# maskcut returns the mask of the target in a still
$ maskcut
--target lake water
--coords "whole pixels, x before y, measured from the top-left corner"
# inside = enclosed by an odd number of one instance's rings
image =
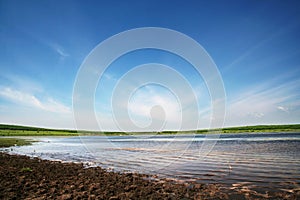
[[[219,137],[206,138],[205,135],[163,135],[141,136],[114,136],[110,137],[100,136],[64,137],[34,137],[40,141],[30,146],[14,147],[4,150],[13,153],[39,157],[45,159],[78,162],[83,162],[90,166],[99,166],[116,171],[124,171],[137,172],[149,174],[156,174],[161,178],[173,178],[177,180],[227,184],[231,187],[259,192],[283,190],[293,192],[300,190],[300,133],[253,133],[249,134],[224,134]],[[202,147],[209,141],[213,141],[213,149],[207,149]]]

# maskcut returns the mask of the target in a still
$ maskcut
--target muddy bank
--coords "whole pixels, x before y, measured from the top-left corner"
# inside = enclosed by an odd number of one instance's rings
[[[109,172],[99,167],[95,168],[86,168],[81,164],[56,162],[43,160],[36,158],[30,158],[26,156],[14,155],[9,155],[5,153],[0,153],[0,199],[112,199],[206,199],[297,199],[300,195],[283,192],[278,192],[273,194],[257,195],[242,191],[236,191],[224,186],[213,184],[185,183],[178,183],[168,180],[150,181],[148,175],[137,174],[131,173],[125,174],[113,172]]]

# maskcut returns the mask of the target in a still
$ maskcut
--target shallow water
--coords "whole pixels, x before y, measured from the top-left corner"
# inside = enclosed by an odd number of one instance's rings
[[[300,190],[300,133],[253,133],[251,134],[224,134],[219,137],[215,136],[205,137],[205,135],[162,135],[140,136],[114,136],[110,137],[100,136],[64,137],[33,137],[40,141],[30,146],[14,147],[1,150],[4,150],[13,153],[39,157],[45,159],[78,162],[83,162],[90,166],[100,166],[118,171],[131,171],[149,174],[157,174],[162,178],[166,177],[175,179],[202,182],[227,184],[234,188],[259,191],[275,191],[282,190],[293,192]],[[205,147],[211,144],[212,149]]]

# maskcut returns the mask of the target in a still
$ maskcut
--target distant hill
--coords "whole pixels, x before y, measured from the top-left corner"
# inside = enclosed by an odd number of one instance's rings
[[[247,126],[235,127],[223,128],[222,131],[225,132],[238,132],[236,131],[243,132],[255,132],[264,131],[268,132],[277,131],[296,131],[296,130],[300,131],[300,124],[288,124],[284,125],[263,125]]]
[[[182,133],[182,134],[189,133],[195,133],[204,134],[210,132],[210,133],[216,131],[223,133],[230,133],[253,132],[283,132],[300,131],[300,124],[289,124],[285,125],[260,125],[250,126],[232,127],[228,127],[220,129],[211,130],[207,129],[198,130],[180,131],[163,131],[156,134],[175,134]],[[51,135],[51,133],[55,133],[57,135],[73,135],[78,133],[77,130],[55,129],[42,128],[38,127],[24,126],[16,125],[0,124],[0,135],[28,135],[32,134],[33,135]],[[79,131],[83,134],[87,134],[91,135],[95,134],[97,135],[101,134],[108,135],[127,135],[128,133],[108,131],[103,132],[89,131]],[[140,133],[136,132],[132,132],[132,134],[155,134],[157,132]],[[15,133],[9,133],[13,131]],[[28,133],[25,134],[24,131]]]
[[[27,126],[13,125],[4,124],[0,124],[0,130],[14,130],[31,131],[49,131],[62,132],[77,133],[77,131],[75,130],[56,129],[52,129],[36,127]]]

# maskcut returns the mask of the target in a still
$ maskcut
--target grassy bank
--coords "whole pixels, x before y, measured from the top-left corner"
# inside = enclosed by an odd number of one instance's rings
[[[0,148],[5,147],[16,146],[29,145],[34,141],[24,140],[26,139],[12,138],[1,138],[0,136]]]
[[[0,136],[69,136],[88,135],[105,135],[109,136],[120,135],[129,135],[129,133],[121,132],[106,132],[84,131],[80,131],[79,133],[75,130],[70,130],[50,129],[35,127],[20,126],[12,125],[0,124]],[[130,135],[134,135],[134,134],[138,135],[157,134],[187,134],[191,133],[204,134],[219,132],[217,133],[243,133],[250,132],[248,133],[263,132],[300,132],[300,124],[293,124],[289,125],[262,125],[252,126],[232,127],[213,130],[204,129],[200,130],[180,131],[173,131],[151,132],[143,132],[145,133],[137,132],[131,132]]]
[[[265,125],[249,126],[237,127],[223,128],[222,131],[224,133],[230,133],[249,132],[300,132],[300,124],[292,124],[290,125]]]
[[[78,134],[76,130],[69,130],[53,129],[49,129],[37,127],[22,126],[14,125],[0,124],[0,136],[74,136],[78,135]]]
[[[250,133],[269,132],[300,132],[300,124],[293,124],[289,125],[266,125],[248,126],[234,127],[230,127],[219,129],[204,129],[200,130],[182,131],[179,132],[175,131],[167,131],[159,132],[159,134],[177,134],[175,133],[182,134],[195,133],[200,134],[219,133],[225,134],[226,133]]]
[[[63,131],[58,131],[52,130],[54,131],[48,130],[6,130],[0,129],[0,136],[78,136],[78,134],[77,132],[71,133],[73,132]]]

